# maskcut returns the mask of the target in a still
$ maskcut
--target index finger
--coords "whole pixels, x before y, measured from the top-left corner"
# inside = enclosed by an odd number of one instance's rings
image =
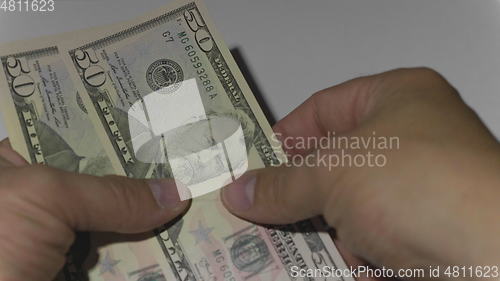
[[[375,79],[373,76],[354,79],[333,87],[325,89],[314,94],[303,103],[275,125],[273,129],[281,139],[285,151],[291,154],[300,154],[308,152],[294,147],[298,137],[320,137],[325,136],[330,132],[342,133],[354,129],[369,109],[372,90]]]

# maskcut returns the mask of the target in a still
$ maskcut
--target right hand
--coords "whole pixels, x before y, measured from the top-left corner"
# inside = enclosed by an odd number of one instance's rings
[[[388,158],[385,167],[372,167],[336,166],[330,172],[329,167],[309,167],[303,166],[268,168],[248,173],[223,190],[222,197],[228,210],[245,219],[260,223],[282,224],[295,222],[322,214],[330,226],[334,227],[343,248],[373,265],[395,269],[418,268],[441,265],[500,265],[500,203],[500,146],[472,110],[465,105],[455,90],[437,73],[428,69],[403,69],[372,76],[359,78],[317,93],[277,124],[274,129],[290,147],[298,138],[319,137],[335,132],[335,138],[344,137],[369,138],[375,132],[378,137],[399,137],[399,149],[381,151]],[[287,149],[290,155],[307,155],[313,151],[298,147]],[[325,149],[314,155],[338,156],[341,152],[337,149]],[[366,150],[349,150],[345,153],[365,154]]]

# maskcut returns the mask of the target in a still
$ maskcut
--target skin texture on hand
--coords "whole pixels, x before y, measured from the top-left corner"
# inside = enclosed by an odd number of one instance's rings
[[[175,183],[170,180],[156,180],[150,181],[129,179],[124,177],[115,176],[97,177],[70,173],[40,165],[30,166],[23,158],[11,149],[7,139],[0,143],[0,281],[17,281],[26,280],[47,281],[52,280],[64,264],[65,256],[75,237],[74,231],[105,231],[123,233],[140,233],[148,231],[165,223],[182,213],[189,202],[180,202]]]
[[[227,209],[238,216],[254,222],[279,224],[290,223],[320,215],[335,229],[344,253],[349,251],[349,261],[353,255],[375,266],[393,268],[426,268],[438,265],[500,265],[500,225],[498,219],[500,215],[500,146],[472,110],[465,105],[456,91],[443,77],[429,69],[401,69],[367,77],[358,78],[315,94],[276,125],[274,129],[283,139],[288,138],[287,147],[293,146],[293,140],[302,137],[322,137],[334,132],[336,137],[371,137],[375,131],[377,136],[398,136],[400,148],[383,151],[388,161],[383,167],[370,167],[336,166],[331,170],[327,167],[290,166],[264,169],[250,172],[222,191],[222,198]],[[300,147],[288,149],[288,155],[308,155],[314,151],[318,155],[333,155],[341,153],[338,149],[308,150]]]

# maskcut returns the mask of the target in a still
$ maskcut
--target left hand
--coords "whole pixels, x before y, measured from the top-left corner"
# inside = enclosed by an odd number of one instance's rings
[[[180,202],[175,183],[171,180],[138,180],[117,176],[100,177],[71,173],[41,165],[30,165],[18,154],[11,149],[8,139],[0,142],[0,281],[19,281],[23,280],[44,281],[51,281],[64,264],[66,254],[75,239],[75,231],[96,231],[126,233],[142,233],[164,224],[181,214],[188,205],[187,201]]]

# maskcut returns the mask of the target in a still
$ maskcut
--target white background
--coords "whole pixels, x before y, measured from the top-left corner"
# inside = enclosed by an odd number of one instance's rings
[[[459,90],[468,104],[473,107],[496,136],[500,136],[500,0],[284,0],[206,0],[208,8],[219,30],[230,48],[238,48],[267,105],[276,119],[280,119],[316,91],[357,76],[370,74],[398,67],[427,66],[437,69]],[[56,0],[56,13],[12,13],[0,11],[0,43],[73,30],[130,19],[161,6],[168,2],[164,0]],[[7,135],[4,126],[0,124],[0,139]]]

